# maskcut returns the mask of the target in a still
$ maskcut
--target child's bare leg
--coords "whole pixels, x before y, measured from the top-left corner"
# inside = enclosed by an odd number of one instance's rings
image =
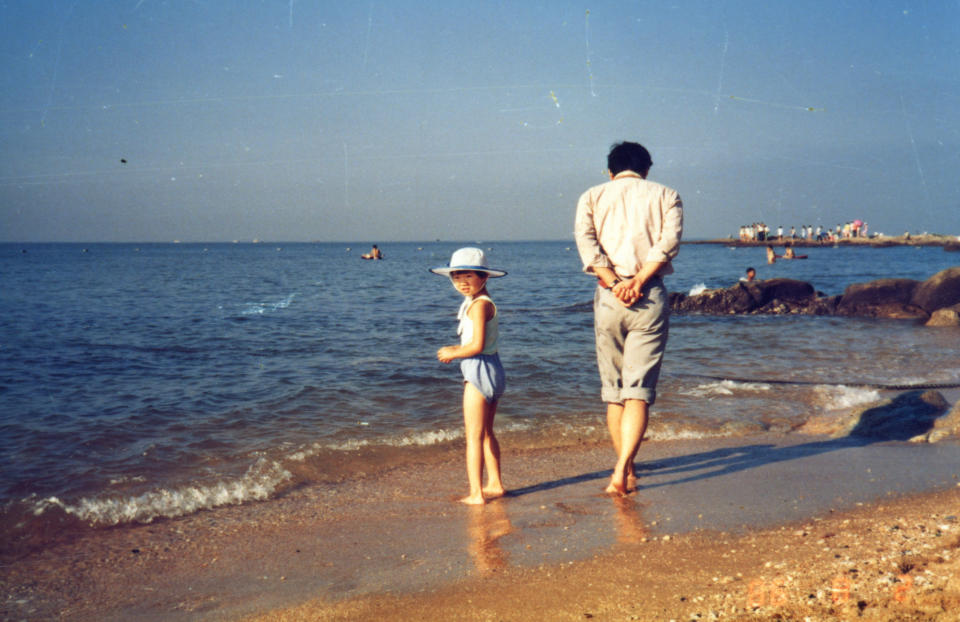
[[[481,490],[489,498],[502,496],[506,493],[501,480],[500,461],[500,447],[493,429],[493,422],[496,412],[497,402],[489,403],[484,402],[485,407],[484,418],[484,438],[483,442],[484,456],[484,462],[487,472],[487,485]]]
[[[482,490],[482,476],[484,453],[484,439],[486,402],[481,393],[471,383],[465,383],[463,403],[466,449],[466,465],[470,491],[469,495],[459,500],[465,504],[478,505],[485,503]]]
[[[626,494],[628,487],[628,480],[633,471],[633,461],[638,451],[647,426],[648,418],[648,403],[642,400],[628,399],[620,409],[619,416],[619,429],[615,434],[612,430],[613,426],[610,421],[611,410],[614,410],[614,419],[618,417],[615,409],[608,408],[608,424],[611,428],[611,435],[614,439],[614,446],[618,454],[618,459],[611,477],[611,481],[606,490],[607,492],[621,495]]]

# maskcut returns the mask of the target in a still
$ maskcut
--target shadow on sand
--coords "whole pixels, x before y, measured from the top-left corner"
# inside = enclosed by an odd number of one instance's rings
[[[676,476],[668,481],[638,486],[637,490],[646,490],[721,476],[780,462],[801,459],[843,449],[861,447],[885,441],[904,441],[930,431],[935,421],[946,410],[940,405],[932,404],[921,391],[912,391],[900,395],[889,402],[864,411],[847,436],[808,442],[794,445],[780,446],[768,443],[731,447],[635,464],[637,474]],[[609,478],[613,470],[608,469],[549,481],[509,491],[507,496],[516,497],[584,482]]]

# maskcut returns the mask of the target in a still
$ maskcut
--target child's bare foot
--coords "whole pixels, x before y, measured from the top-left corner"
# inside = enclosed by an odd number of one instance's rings
[[[632,491],[636,490],[637,486],[637,478],[635,474],[629,473],[627,477],[626,486],[626,491]]]
[[[502,497],[506,494],[506,490],[502,486],[490,487],[483,488],[482,492],[484,497],[488,499],[493,499]]]
[[[467,496],[460,499],[459,502],[469,505],[481,505],[485,504],[485,500],[483,494],[472,494]]]

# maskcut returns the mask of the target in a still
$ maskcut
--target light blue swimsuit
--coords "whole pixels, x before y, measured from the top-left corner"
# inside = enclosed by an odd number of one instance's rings
[[[498,351],[499,332],[497,307],[488,296],[480,296],[476,298],[466,298],[462,304],[458,313],[459,324],[458,329],[461,339],[461,345],[469,344],[473,337],[473,322],[468,316],[468,312],[473,303],[481,299],[489,302],[494,308],[494,316],[485,323],[484,340],[484,348],[482,353],[468,358],[461,359],[460,365],[464,380],[478,389],[488,403],[497,402],[505,390],[505,373],[499,358]]]

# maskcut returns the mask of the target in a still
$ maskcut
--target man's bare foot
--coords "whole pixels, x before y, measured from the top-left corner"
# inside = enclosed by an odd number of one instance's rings
[[[476,495],[469,495],[460,499],[459,502],[469,505],[481,505],[485,504],[485,500],[482,494]]]
[[[637,486],[637,478],[635,474],[629,473],[627,477],[626,486],[627,491],[632,491],[636,490]]]
[[[606,487],[605,492],[608,494],[621,497],[626,497],[628,493],[627,489],[622,483],[611,481],[609,485]]]
[[[502,497],[506,494],[506,490],[501,486],[497,487],[489,487],[483,488],[482,492],[484,497],[488,499],[492,499]]]

